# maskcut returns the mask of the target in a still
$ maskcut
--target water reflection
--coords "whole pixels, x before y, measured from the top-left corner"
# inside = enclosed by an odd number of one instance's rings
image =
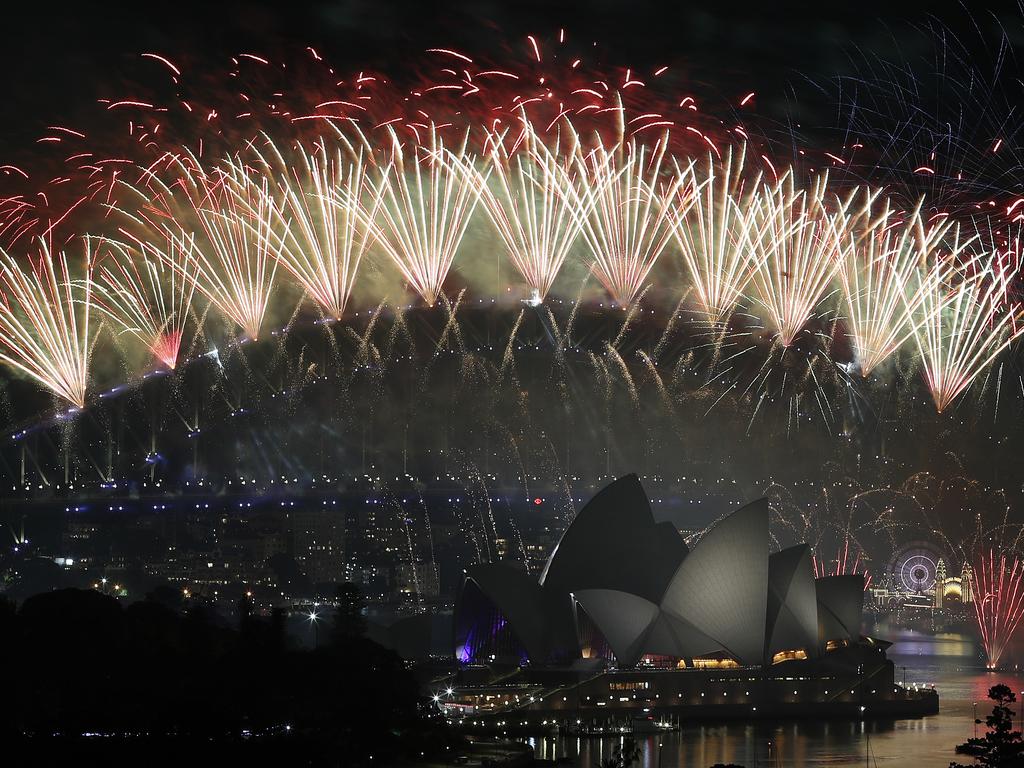
[[[978,655],[977,644],[973,638],[961,634],[945,633],[931,635],[911,630],[905,630],[899,632],[887,634],[886,638],[892,641],[893,645],[889,652],[889,656],[926,656],[959,657],[973,659]]]
[[[905,670],[907,684],[935,685],[940,694],[940,715],[900,721],[845,722],[835,721],[764,722],[685,726],[678,732],[636,738],[643,753],[641,764],[645,768],[698,768],[720,763],[746,765],[782,765],[800,768],[875,765],[903,768],[946,765],[955,758],[954,746],[974,734],[974,702],[981,718],[992,708],[987,699],[988,688],[997,683],[1007,683],[1024,699],[1024,676],[1015,671],[991,673],[983,669],[973,638],[954,634],[930,636],[914,632],[902,632],[890,637],[896,642],[888,654],[895,664],[897,679],[901,681]],[[552,760],[567,758],[570,764],[590,768],[611,755],[618,739],[592,739],[552,735],[533,739],[536,757]]]

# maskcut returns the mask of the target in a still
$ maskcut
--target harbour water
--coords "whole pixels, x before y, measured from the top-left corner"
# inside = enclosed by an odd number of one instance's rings
[[[974,734],[974,703],[980,720],[992,709],[986,691],[996,683],[1006,683],[1018,694],[1017,714],[1022,715],[1024,674],[1013,667],[994,673],[984,669],[973,638],[954,634],[932,636],[911,632],[889,634],[894,643],[888,654],[895,664],[897,681],[935,687],[940,694],[940,714],[909,720],[856,722],[821,721],[684,724],[680,730],[635,739],[643,752],[640,764],[644,768],[707,768],[717,763],[751,766],[781,766],[805,768],[876,765],[892,768],[943,768],[956,758],[954,747]],[[552,735],[531,739],[537,757],[550,759],[569,758],[570,764],[590,768],[611,755],[617,740]]]

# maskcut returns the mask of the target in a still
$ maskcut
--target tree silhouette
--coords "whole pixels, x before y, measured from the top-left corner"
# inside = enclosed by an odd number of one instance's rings
[[[989,688],[988,697],[996,703],[985,722],[989,730],[983,737],[969,739],[966,743],[956,746],[956,753],[972,755],[979,765],[991,768],[1024,768],[1024,740],[1020,731],[1012,730],[1012,719],[1015,712],[1008,707],[1016,701],[1014,693],[1008,686],[1001,684]],[[949,768],[970,768],[965,765],[951,762]]]
[[[427,759],[444,757],[458,738],[429,720],[414,677],[400,657],[360,634],[362,602],[358,589],[345,589],[342,604],[349,618],[336,644],[313,651],[287,645],[283,611],[265,618],[246,610],[240,622],[229,622],[193,599],[185,612],[174,610],[163,600],[148,599],[129,605],[94,590],[66,589],[34,596],[15,610],[13,604],[0,599],[0,647],[9,661],[0,702],[0,737],[9,755],[31,748],[40,766],[73,760],[90,764],[114,761],[154,765],[186,764],[200,743],[209,762],[321,766],[339,765],[370,766],[397,764],[427,751]],[[104,739],[84,738],[89,732],[112,735]]]

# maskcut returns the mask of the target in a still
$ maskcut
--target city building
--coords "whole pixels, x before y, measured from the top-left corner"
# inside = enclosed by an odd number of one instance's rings
[[[314,584],[337,583],[345,580],[344,545],[344,523],[334,506],[324,505],[320,508],[289,510],[288,517],[290,522],[294,556],[300,568]]]

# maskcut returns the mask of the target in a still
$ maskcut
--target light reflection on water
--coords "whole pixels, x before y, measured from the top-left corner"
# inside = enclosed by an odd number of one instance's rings
[[[905,666],[907,684],[934,685],[940,693],[940,715],[909,720],[860,722],[822,721],[728,723],[686,726],[680,731],[636,738],[644,753],[640,763],[643,768],[706,768],[716,763],[793,766],[799,768],[876,765],[892,768],[923,768],[946,765],[956,758],[953,748],[974,734],[974,701],[981,720],[991,709],[986,692],[995,683],[1007,683],[1018,695],[1018,712],[1024,689],[1024,675],[1017,671],[992,673],[984,671],[974,640],[966,635],[948,634],[932,636],[911,632],[888,633],[895,642],[888,655],[896,665],[896,680],[902,683]],[[537,758],[570,758],[573,765],[590,768],[611,755],[617,739],[592,739],[553,735],[532,739]]]
[[[976,658],[978,654],[977,645],[973,638],[965,635],[952,633],[942,633],[931,635],[909,630],[885,635],[894,642],[888,653],[890,658],[919,656],[934,657],[958,657],[968,663]]]

